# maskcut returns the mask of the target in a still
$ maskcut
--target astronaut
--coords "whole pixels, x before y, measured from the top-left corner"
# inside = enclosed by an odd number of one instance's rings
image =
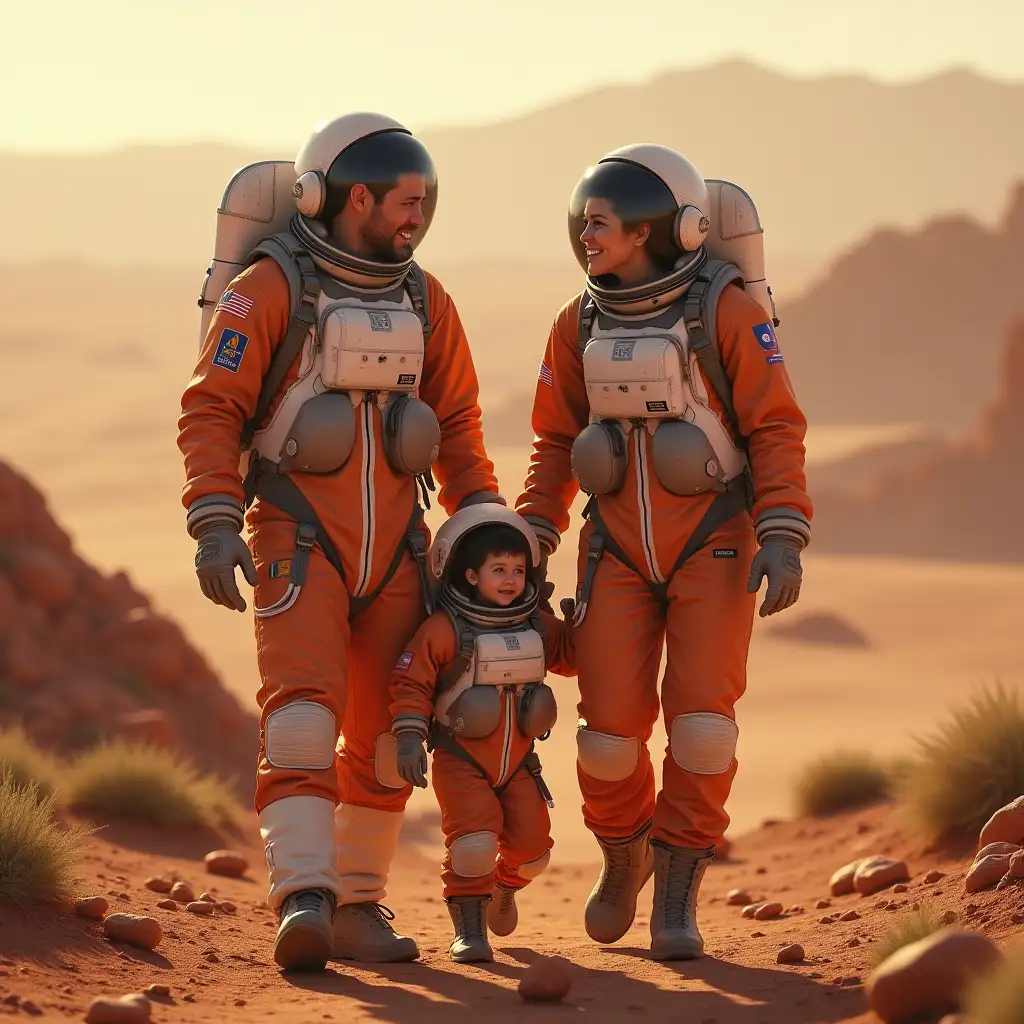
[[[536,576],[541,554],[535,534],[525,520],[501,505],[484,503],[460,510],[440,528],[430,553],[430,567],[439,590],[439,610],[424,622],[396,663],[392,685],[392,729],[397,739],[399,773],[413,785],[426,788],[427,744],[433,749],[431,780],[441,811],[446,850],[442,874],[444,896],[455,930],[448,954],[455,962],[485,962],[494,959],[486,934],[511,935],[519,922],[515,895],[547,867],[553,845],[548,808],[552,804],[533,745],[556,724],[556,702],[544,674],[574,675],[571,626],[539,606],[541,595]]]
[[[305,142],[294,163],[294,208],[286,229],[260,241],[216,303],[191,382],[183,392],[178,441],[187,474],[183,497],[202,592],[215,603],[245,611],[234,573],[239,566],[253,591],[262,731],[255,800],[270,873],[269,906],[280,914],[274,958],[286,970],[322,970],[330,957],[377,961],[411,960],[419,954],[414,940],[394,933],[382,900],[410,789],[397,772],[387,693],[391,668],[427,612],[425,556],[429,541],[420,500],[439,482],[438,500],[449,514],[474,501],[503,502],[483,444],[477,375],[457,309],[438,281],[412,260],[434,214],[438,182],[430,154],[400,123],[380,114],[355,113],[323,125]],[[260,200],[258,187],[225,198],[222,211]],[[239,536],[245,520],[251,531],[250,546]]]
[[[702,877],[729,822],[725,808],[737,767],[735,704],[746,688],[746,664],[757,591],[768,577],[761,616],[778,613],[798,600],[802,574],[800,554],[810,538],[811,505],[804,476],[806,420],[797,403],[774,329],[774,305],[764,280],[760,224],[749,196],[730,182],[706,181],[685,157],[660,145],[636,144],[611,152],[583,175],[570,198],[569,227],[574,253],[587,274],[586,289],[558,312],[548,339],[533,406],[534,447],[523,493],[515,503],[550,555],[569,524],[568,509],[580,488],[589,495],[579,549],[575,643],[580,695],[577,752],[585,821],[603,851],[604,867],[586,905],[585,927],[595,942],[615,942],[632,926],[639,892],[654,874],[651,953],[654,959],[690,959],[704,954],[695,908]],[[647,745],[661,704],[669,741],[659,793]],[[663,647],[668,661],[660,693],[657,679]]]

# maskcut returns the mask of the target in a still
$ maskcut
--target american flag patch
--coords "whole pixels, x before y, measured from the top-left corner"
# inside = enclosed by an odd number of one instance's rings
[[[214,312],[223,310],[232,314],[241,319],[245,319],[253,305],[253,300],[230,290],[223,293],[215,308]]]
[[[553,375],[551,370],[546,363],[542,363],[540,367],[539,375],[538,379],[543,383],[550,387],[553,387]]]

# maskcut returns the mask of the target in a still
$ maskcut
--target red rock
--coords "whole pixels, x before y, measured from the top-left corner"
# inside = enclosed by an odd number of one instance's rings
[[[217,904],[218,902],[217,898],[211,894],[205,892],[200,894],[199,900],[203,902],[209,902],[207,903]]]
[[[101,997],[94,999],[90,1005],[85,1018],[86,1024],[145,1024],[151,1019],[150,1014],[151,1004],[144,994],[132,994],[119,998]]]
[[[860,914],[855,910],[851,910],[840,915],[839,920],[845,922],[853,921],[860,919]]]
[[[967,986],[974,978],[990,971],[1004,959],[997,947],[981,934],[964,930],[944,929],[898,950],[878,967],[869,979],[866,994],[869,1006],[887,1024],[904,1021],[909,1018],[959,1009],[961,999]]]
[[[943,872],[936,870],[932,870],[925,874],[922,880],[924,884],[932,884],[936,883],[946,876]]]
[[[831,907],[831,901],[823,899],[819,899],[815,905],[815,909],[826,909]]]
[[[22,545],[14,561],[12,575],[17,588],[28,597],[49,609],[63,608],[73,600],[76,590],[76,580],[73,568],[66,559],[42,548]]]
[[[235,914],[237,910],[236,905],[228,901],[222,901],[217,904],[217,909],[227,914]]]
[[[147,889],[157,893],[166,894],[171,892],[174,884],[171,880],[158,876],[147,879],[144,884]]]
[[[529,1002],[538,1001],[560,1001],[567,995],[572,986],[571,963],[560,955],[553,957],[540,957],[533,961],[524,973],[518,985],[518,992],[522,999]]]
[[[799,944],[792,944],[784,947],[777,953],[777,963],[783,964],[788,963],[796,963],[804,960],[805,956],[805,952],[803,946]]]
[[[756,909],[753,915],[754,919],[759,920],[767,920],[775,918],[782,914],[783,910],[782,904],[778,902],[769,902],[761,905]]]
[[[76,915],[87,919],[96,920],[102,920],[109,907],[108,901],[102,897],[97,896],[95,897],[84,897],[80,898],[76,901],[75,910]]]
[[[746,906],[752,904],[753,900],[745,890],[733,889],[728,892],[726,900],[726,904],[730,906]]]
[[[974,860],[977,861],[988,856],[1011,856],[1020,850],[1021,846],[1017,844],[1002,842],[995,842],[986,845],[975,854]]]
[[[190,903],[196,900],[194,892],[190,886],[183,882],[177,882],[172,888],[170,894],[172,899],[180,903]]]
[[[167,713],[159,709],[148,709],[120,715],[117,722],[117,732],[131,742],[173,750],[178,749],[178,742],[173,722]]]
[[[170,989],[168,985],[164,984],[155,983],[150,985],[144,990],[144,994],[148,997],[159,998],[168,998],[170,995]]]
[[[1013,880],[1018,879],[1024,879],[1024,849],[1014,854],[1010,859],[1008,871],[1006,877]]]
[[[872,895],[896,883],[909,880],[909,872],[906,863],[881,856],[876,856],[863,861],[856,870],[853,881],[855,890],[863,895]]]
[[[741,913],[742,917],[747,918],[753,918],[757,910],[766,904],[763,902],[755,902],[744,907]]]
[[[160,900],[156,905],[158,908],[170,911],[179,911],[179,904],[172,899]]]
[[[979,851],[991,843],[1002,842],[1024,845],[1024,795],[1021,795],[994,813],[982,829],[979,836]]]
[[[118,942],[152,950],[161,942],[162,934],[159,922],[154,918],[136,915],[115,913],[107,916],[104,921],[104,935],[113,942]]]
[[[967,874],[964,884],[966,892],[973,894],[994,885],[1010,870],[1010,854],[1000,854],[981,857],[973,863]]]
[[[829,883],[830,892],[832,896],[846,895],[854,892],[854,878],[858,868],[864,862],[863,858],[848,863],[834,872]]]
[[[209,915],[214,913],[215,908],[212,903],[199,901],[189,902],[185,907],[186,911],[199,915]]]
[[[905,893],[909,891],[909,886],[903,883],[899,883],[894,885],[892,891],[899,894]]]
[[[207,871],[214,874],[230,877],[240,877],[244,875],[249,866],[245,857],[237,852],[226,850],[216,850],[207,854],[204,860]]]

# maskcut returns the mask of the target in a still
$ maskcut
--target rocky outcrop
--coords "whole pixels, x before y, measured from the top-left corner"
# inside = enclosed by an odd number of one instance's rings
[[[156,611],[124,572],[106,576],[75,553],[71,538],[53,517],[42,494],[31,482],[5,463],[0,463],[0,727],[20,723],[35,742],[66,756],[106,738],[124,737],[170,748],[209,773],[245,779],[251,776],[258,739],[258,723],[226,689],[215,672],[173,621]]]

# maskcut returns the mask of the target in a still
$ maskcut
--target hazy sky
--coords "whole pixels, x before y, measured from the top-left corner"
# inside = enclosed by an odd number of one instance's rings
[[[52,0],[38,3],[0,0],[0,149],[21,151],[92,150],[137,141],[181,142],[213,139],[292,150],[315,124],[350,109],[381,109],[414,128],[506,118],[602,84],[639,81],[667,69],[705,65],[728,57],[745,57],[797,75],[858,71],[887,81],[913,78],[956,64],[1004,79],[1024,79],[1024,2],[1017,0],[734,0],[718,5],[690,0],[368,0]]]

